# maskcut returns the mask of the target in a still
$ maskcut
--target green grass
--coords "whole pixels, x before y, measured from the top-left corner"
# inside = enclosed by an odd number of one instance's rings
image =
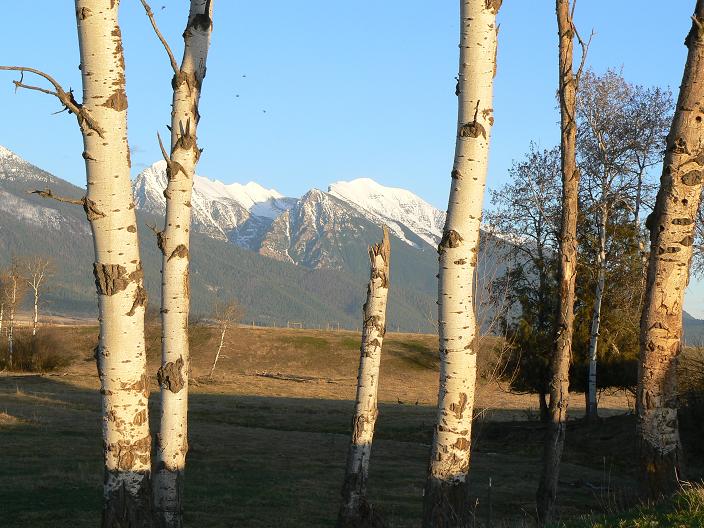
[[[570,522],[560,524],[558,528],[658,528],[662,527],[683,528],[704,528],[704,489],[700,486],[685,485],[681,491],[672,498],[653,505],[640,506],[619,514],[604,516],[589,516]]]
[[[281,339],[282,343],[290,346],[315,352],[327,350],[330,348],[331,344],[328,339],[311,336],[287,336]]]

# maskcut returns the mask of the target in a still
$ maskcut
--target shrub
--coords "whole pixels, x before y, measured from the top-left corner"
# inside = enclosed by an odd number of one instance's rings
[[[10,367],[7,345],[0,361],[0,366],[9,370],[28,372],[45,372],[54,371],[69,366],[72,361],[72,354],[65,344],[52,335],[43,333],[36,336],[32,336],[28,334],[17,334],[14,340],[12,365]]]

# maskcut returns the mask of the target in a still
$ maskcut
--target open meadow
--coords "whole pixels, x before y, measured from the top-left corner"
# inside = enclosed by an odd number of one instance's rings
[[[207,377],[219,339],[218,329],[197,325],[191,330],[192,358],[185,524],[200,527],[323,527],[335,524],[350,432],[359,352],[359,335],[352,332],[250,328],[232,328],[212,380]],[[0,374],[0,484],[4,526],[94,527],[96,511],[100,511],[102,490],[100,404],[93,348],[97,338],[97,326],[60,326],[40,329],[67,360],[55,371],[43,374],[6,372]],[[393,527],[419,526],[437,392],[436,336],[429,335],[389,333],[384,343],[379,392],[380,410],[370,469],[369,498]],[[471,483],[477,526],[532,526],[542,438],[535,395],[512,395],[493,379],[494,340],[488,339],[482,344],[473,440]],[[594,428],[579,420],[570,422],[560,484],[561,520],[592,512],[615,511],[629,504],[634,490],[633,458],[635,422],[626,397],[613,395],[601,398],[602,423]],[[152,430],[156,430],[157,385],[154,374],[158,368],[159,342],[158,326],[148,326],[149,370],[152,374]],[[573,394],[573,418],[583,414],[584,395]]]

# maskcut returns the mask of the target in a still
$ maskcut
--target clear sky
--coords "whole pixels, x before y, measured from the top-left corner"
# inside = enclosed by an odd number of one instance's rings
[[[214,0],[214,33],[202,101],[199,143],[205,149],[197,172],[227,182],[253,180],[291,196],[299,196],[312,187],[324,189],[333,181],[369,176],[383,184],[407,188],[445,210],[456,123],[455,75],[457,70],[458,8],[457,0],[257,1]],[[500,12],[499,61],[494,103],[496,121],[492,137],[489,187],[500,187],[512,160],[523,156],[531,139],[548,148],[559,141],[555,95],[557,76],[557,37],[553,0],[505,0]],[[684,42],[695,0],[578,0],[576,22],[583,35],[596,31],[587,62],[599,73],[609,67],[622,68],[625,78],[634,83],[678,88],[686,55]],[[139,0],[121,0],[121,19],[127,67],[130,139],[135,174],[160,157],[155,135],[169,120],[172,75],[164,51],[154,36]],[[84,179],[81,139],[73,116],[50,114],[60,108],[52,98],[32,92],[13,92],[11,73],[0,74],[1,144],[50,172],[82,186]],[[0,63],[31,66],[47,71],[80,96],[80,75],[73,2],[50,0],[14,3],[4,11],[8,20],[32,20],[28,23],[7,23],[0,34]],[[153,0],[152,8],[179,61],[187,7],[186,0]],[[687,310],[704,318],[704,286],[696,283],[687,296]]]

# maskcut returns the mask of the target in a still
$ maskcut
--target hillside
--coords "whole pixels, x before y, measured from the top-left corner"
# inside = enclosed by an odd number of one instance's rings
[[[343,231],[334,234],[345,262],[344,269],[315,269],[273,259],[198,230],[192,237],[192,303],[194,317],[207,315],[215,297],[236,297],[246,310],[245,319],[259,324],[285,326],[288,321],[300,322],[307,326],[338,325],[352,329],[360,325],[359,316],[365,292],[368,269],[366,247],[380,238],[381,229],[367,221],[359,237],[349,239]],[[8,265],[13,255],[52,255],[58,270],[46,293],[44,310],[50,313],[95,316],[96,305],[92,273],[92,243],[88,225],[81,207],[42,198],[27,191],[50,188],[56,195],[78,198],[85,191],[34,166],[3,148],[0,156],[0,265]],[[414,331],[430,331],[433,319],[436,257],[429,247],[422,251],[394,238],[392,242],[392,263],[389,317],[389,326]],[[145,228],[147,224],[159,224],[158,218],[146,207],[138,210],[146,285],[150,298],[158,303],[160,284],[160,255],[151,232]]]

